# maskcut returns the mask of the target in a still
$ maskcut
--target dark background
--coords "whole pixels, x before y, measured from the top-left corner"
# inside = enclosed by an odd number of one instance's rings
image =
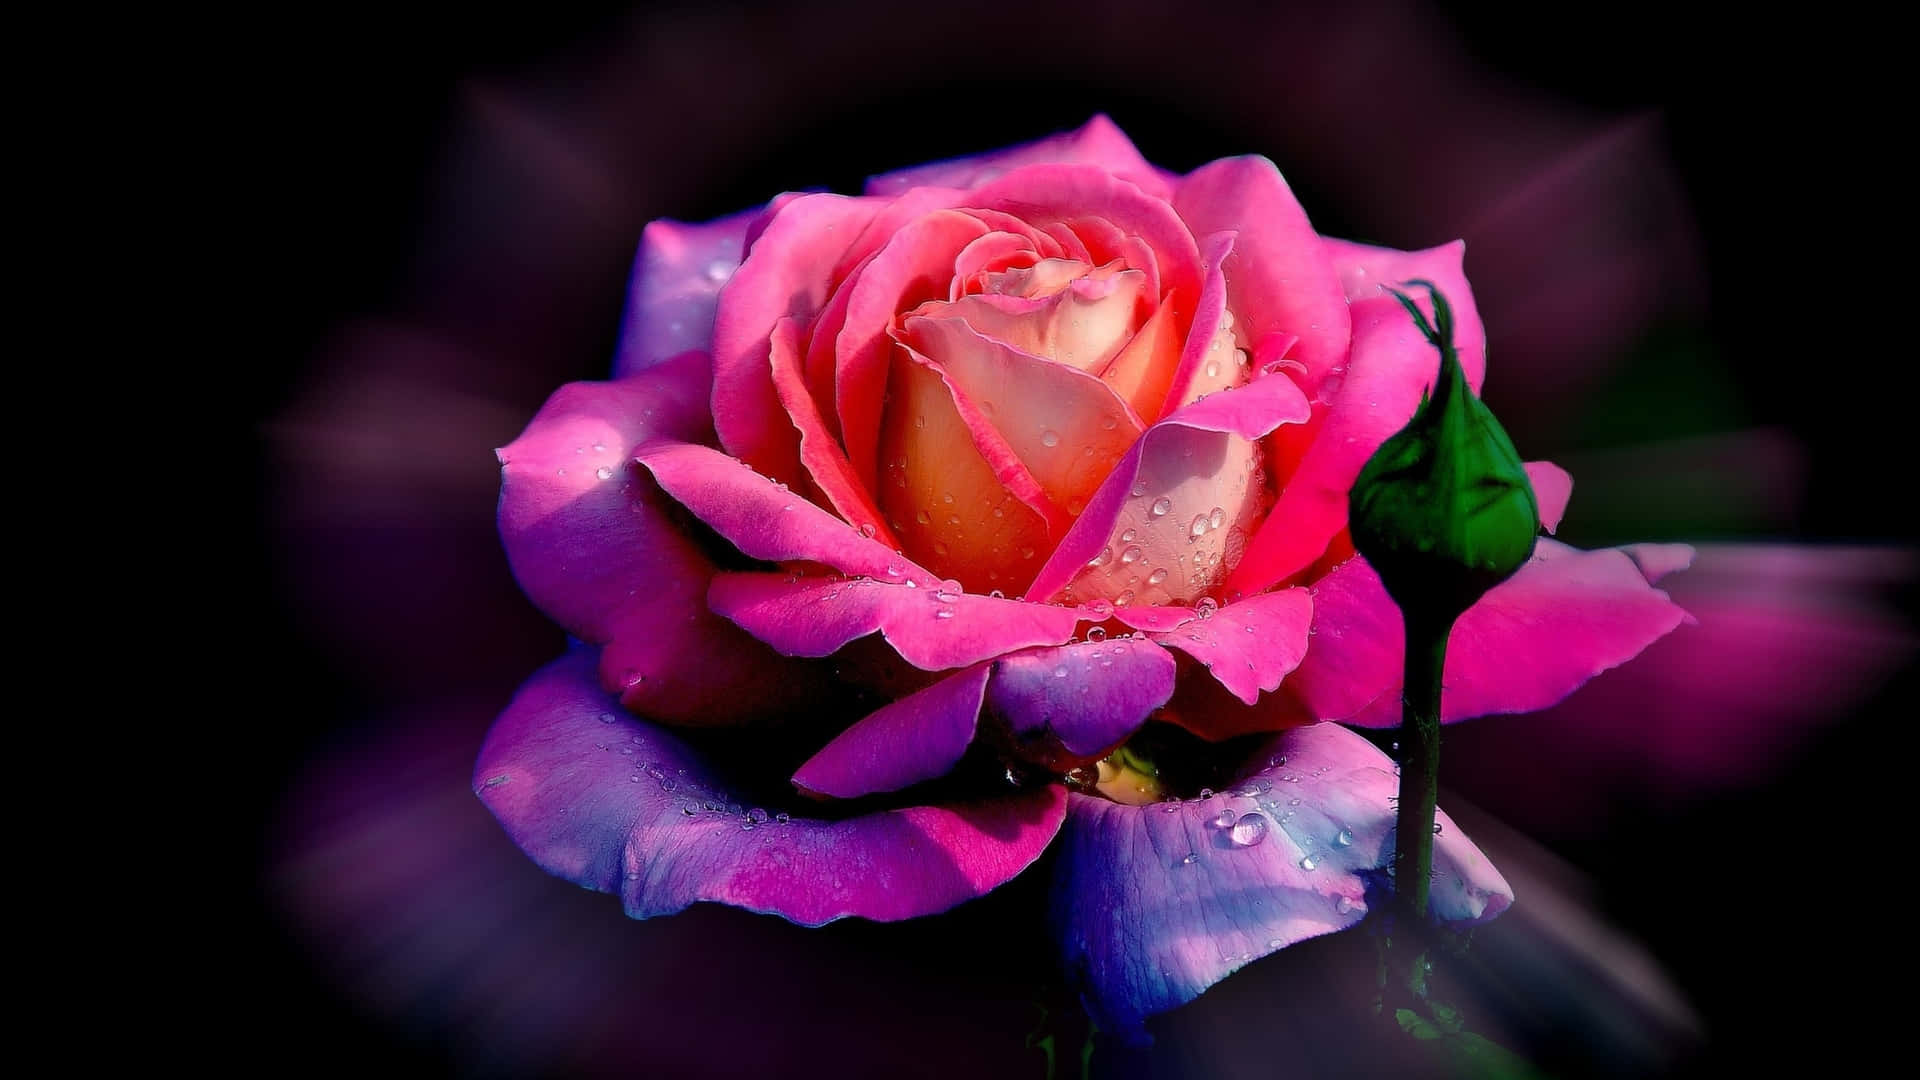
[[[235,370],[258,460],[243,655],[274,698],[233,799],[259,811],[229,937],[243,954],[231,1004],[250,1030],[318,1069],[390,1064],[422,1074],[887,1075],[1039,1075],[1022,997],[1046,972],[1036,890],[1025,882],[938,920],[810,931],[705,907],[668,921],[626,924],[613,901],[565,890],[519,859],[462,787],[407,831],[368,832],[356,811],[463,776],[489,718],[561,637],[519,596],[491,535],[493,447],[509,440],[555,385],[605,372],[639,226],[659,216],[701,221],[803,186],[853,191],[867,174],[1061,131],[1108,112],[1155,163],[1181,172],[1218,156],[1259,151],[1276,159],[1322,231],[1411,248],[1462,236],[1491,339],[1488,397],[1526,455],[1567,463],[1579,482],[1563,538],[1587,546],[1645,539],[1790,541],[1814,549],[1908,540],[1905,500],[1885,488],[1909,406],[1888,379],[1894,311],[1871,299],[1885,178],[1858,155],[1853,102],[1820,77],[1818,29],[1682,25],[1657,6],[1612,5],[1571,28],[1561,14],[1404,6],[1269,14],[1257,6],[1033,3],[906,16],[874,3],[767,9],[728,4],[415,16],[315,14],[265,27],[210,113],[233,153],[229,188],[249,241],[232,317],[258,349]],[[1809,644],[1854,662],[1800,709],[1754,714],[1793,727],[1788,746],[1741,774],[1626,781],[1610,772],[1576,813],[1514,779],[1530,750],[1582,753],[1502,720],[1457,737],[1447,771],[1462,795],[1596,884],[1585,901],[1654,956],[1697,1009],[1708,1036],[1658,1059],[1685,1074],[1855,1061],[1893,1033],[1901,1001],[1864,989],[1875,971],[1895,974],[1882,878],[1898,781],[1880,775],[1890,728],[1911,715],[1911,589],[1899,572],[1819,574],[1793,601],[1867,628]],[[1173,1018],[1153,1053],[1095,1058],[1116,1075],[1351,1075],[1312,1024],[1314,993],[1282,965],[1363,963],[1349,945],[1315,941],[1254,965]],[[412,977],[408,934],[487,935],[458,905],[405,912],[405,878],[363,868],[463,843],[517,905],[491,932],[554,936],[548,956]],[[1510,1039],[1565,1076],[1635,1069],[1645,1060],[1583,1006],[1578,964],[1546,979],[1567,1000],[1507,1017]],[[667,966],[604,984],[680,996],[609,1001],[565,969],[631,947]],[[339,859],[338,904],[304,853],[331,845]],[[1707,600],[1777,595],[1728,571]],[[1272,1061],[1244,1061],[1245,1032],[1276,1025]],[[1485,953],[1510,967],[1532,946],[1493,939]]]

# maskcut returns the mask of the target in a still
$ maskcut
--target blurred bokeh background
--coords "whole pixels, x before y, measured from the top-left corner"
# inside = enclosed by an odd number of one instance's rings
[[[646,924],[537,870],[507,842],[466,785],[491,717],[564,639],[517,591],[493,533],[497,447],[511,440],[554,387],[607,370],[639,228],[653,217],[705,220],[801,187],[853,191],[869,173],[1035,138],[1109,113],[1152,161],[1180,172],[1229,153],[1272,156],[1323,232],[1408,248],[1460,238],[1491,340],[1487,397],[1526,457],[1559,461],[1577,482],[1561,537],[1580,546],[1685,539],[1703,555],[1670,589],[1701,620],[1546,714],[1485,720],[1449,731],[1442,801],[1516,884],[1517,907],[1477,936],[1459,989],[1480,1028],[1559,1076],[1716,1075],[1768,1065],[1845,1066],[1891,1033],[1902,1002],[1864,989],[1886,956],[1901,779],[1889,742],[1914,713],[1914,578],[1900,400],[1867,275],[1885,180],[1862,170],[1831,105],[1802,79],[1811,33],[1682,25],[1655,4],[1521,14],[1408,3],[1303,6],[1035,1],[908,14],[869,0],[769,6],[728,3],[290,18],[262,30],[230,124],[257,243],[239,317],[265,331],[231,385],[249,399],[258,555],[240,665],[264,688],[254,767],[232,781],[251,818],[234,940],[243,944],[254,1030],[318,1069],[393,1065],[423,1076],[1042,1076],[1041,1055],[1025,1046],[1050,970],[1037,875],[949,915],[895,926],[839,924],[817,931],[711,906]],[[1371,944],[1358,932],[1284,949],[1158,1023],[1148,1051],[1100,1045],[1096,1076],[1367,1076]]]

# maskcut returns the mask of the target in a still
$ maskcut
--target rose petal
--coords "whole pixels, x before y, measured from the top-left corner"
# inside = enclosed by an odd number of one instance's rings
[[[1240,384],[1248,378],[1248,353],[1234,349],[1236,339],[1231,329],[1233,316],[1226,309],[1227,287],[1222,268],[1234,249],[1234,233],[1220,233],[1208,238],[1203,267],[1205,276],[1197,308],[1165,401],[1157,416],[1163,417],[1211,393]]]
[[[1155,644],[1144,641],[1115,640],[1027,650],[995,660],[986,699],[989,710],[1006,724],[1017,740],[1031,744],[1050,735],[1070,755],[1086,759],[1108,751],[1133,734],[1150,715],[1173,695],[1176,667],[1172,656]]]
[[[805,792],[842,799],[898,790],[945,775],[958,763],[973,739],[989,675],[989,665],[975,665],[883,707],[847,728],[803,764],[791,781]]]
[[[1451,633],[1443,679],[1442,719],[1450,721],[1497,713],[1530,712],[1557,703],[1598,673],[1625,662],[1687,620],[1686,613],[1647,581],[1630,558],[1618,550],[1581,551],[1542,537],[1530,561],[1461,616]],[[1289,690],[1318,718],[1347,720],[1370,727],[1398,724],[1404,638],[1399,612],[1365,560],[1356,556],[1313,585],[1315,637],[1304,661],[1288,681]]]
[[[529,598],[570,633],[591,643],[609,643],[608,687],[624,691],[626,706],[662,721],[692,724],[742,724],[778,712],[804,697],[822,692],[824,674],[776,655],[709,610],[704,598],[714,565],[664,512],[669,502],[645,473],[628,467],[631,447],[655,437],[704,438],[707,431],[708,364],[703,354],[687,353],[615,382],[570,384],[556,392],[513,443],[499,451],[503,472],[498,524],[511,567]]]
[[[918,352],[935,362],[959,397],[970,403],[1008,446],[1054,506],[1066,509],[1063,527],[1082,507],[1143,430],[1140,422],[1107,384],[1077,368],[1034,356],[983,335],[959,319],[911,317],[906,322],[905,336]]]
[[[1566,470],[1549,461],[1524,462],[1524,468],[1535,494],[1542,528],[1550,534],[1555,532],[1569,502],[1573,483],[1571,476]]]
[[[1234,248],[1225,265],[1229,308],[1242,322],[1242,340],[1255,342],[1272,333],[1292,334],[1299,339],[1289,355],[1305,366],[1302,388],[1312,394],[1330,369],[1345,362],[1351,328],[1346,301],[1323,243],[1272,161],[1259,156],[1220,159],[1188,174],[1180,183],[1173,205],[1197,237],[1225,231],[1237,234]]]
[[[755,209],[697,225],[658,219],[643,228],[613,370],[616,378],[633,374],[688,350],[709,351],[712,345],[717,296],[742,262],[747,232],[761,211]]]
[[[1074,794],[1055,865],[1052,917],[1066,970],[1079,985],[1091,1017],[1105,1030],[1139,1042],[1146,1018],[1185,1003],[1245,964],[1296,942],[1354,925],[1368,910],[1368,891],[1392,859],[1397,781],[1391,760],[1358,735],[1334,725],[1315,725],[1287,732],[1272,741],[1256,760],[1272,762],[1250,776],[1239,793],[1180,803],[1129,806]],[[1472,924],[1492,919],[1512,903],[1512,889],[1443,811],[1434,853],[1433,915],[1444,922]],[[1238,832],[1212,824],[1221,811],[1262,815],[1260,838],[1250,844],[1251,825]]]
[[[1363,465],[1386,439],[1406,425],[1438,371],[1438,356],[1394,298],[1359,301],[1353,305],[1353,351],[1343,379],[1304,456],[1285,481],[1276,504],[1248,546],[1246,554],[1228,581],[1228,588],[1251,593],[1265,590],[1311,564],[1346,524],[1349,492]],[[1331,378],[1320,387],[1324,393],[1332,383]]]
[[[1465,241],[1458,240],[1433,248],[1410,252],[1325,237],[1323,243],[1348,303],[1383,297],[1387,286],[1395,287],[1420,300],[1430,319],[1431,309],[1425,289],[1405,284],[1411,279],[1431,281],[1447,299],[1453,317],[1455,345],[1468,385],[1478,394],[1485,376],[1486,332],[1463,267]]]
[[[888,405],[881,419],[880,454],[884,467],[878,501],[906,552],[938,572],[950,574],[974,591],[1021,591],[1040,564],[1039,557],[1051,544],[1050,537],[1066,531],[1069,518],[1049,498],[1019,457],[972,403],[948,384],[945,371],[904,349],[894,358]]]
[[[1275,691],[1285,676],[1296,669],[1307,651],[1313,610],[1313,602],[1306,588],[1294,588],[1251,597],[1218,609],[1210,617],[1195,619],[1174,630],[1149,634],[1152,639],[1182,651],[1199,661],[1220,684],[1246,705],[1254,705],[1261,691]]]
[[[1048,162],[1080,163],[1101,167],[1140,187],[1143,191],[1161,198],[1169,197],[1174,177],[1146,162],[1124,133],[1103,113],[1076,130],[1008,148],[882,174],[869,179],[865,189],[868,195],[892,195],[920,186],[973,187],[1018,166]]]
[[[1060,644],[1072,638],[1080,616],[1074,609],[928,588],[885,584],[876,580],[803,578],[775,573],[723,572],[715,576],[707,598],[714,611],[730,619],[779,652],[791,656],[827,656],[855,639],[878,631],[902,658],[925,671],[937,671],[964,666],[1031,646]]]
[[[546,667],[525,684],[491,730],[475,767],[474,789],[520,848],[546,871],[593,890],[619,894],[626,912],[635,919],[671,914],[699,901],[716,901],[814,926],[852,915],[886,922],[939,912],[992,890],[1029,866],[1051,841],[1065,813],[1062,791],[1052,785],[978,804],[910,807],[835,821],[745,819],[723,781],[681,742],[656,727],[615,714],[613,702],[594,685],[592,653],[581,649]]]
[[[891,581],[915,580],[931,586],[941,580],[778,483],[758,474],[739,461],[711,448],[683,442],[655,440],[635,448],[634,459],[647,468],[665,491],[750,558],[776,562],[817,561],[847,574],[879,577]]]
[[[1044,297],[1027,298],[997,293],[972,294],[953,301],[925,305],[915,313],[925,320],[952,321],[969,327],[979,336],[993,339],[1023,353],[1097,374],[1106,368],[1133,336],[1137,308],[1144,294],[1145,275],[1132,269],[1103,276],[1080,275],[1070,285]],[[920,350],[939,360],[941,354],[922,345]]]
[[[1137,417],[1158,416],[1180,362],[1182,347],[1177,315],[1171,306],[1161,305],[1101,374],[1101,378],[1126,402]]]
[[[1169,599],[1191,600],[1204,593],[1239,555],[1238,546],[1261,510],[1256,440],[1285,423],[1298,423],[1310,415],[1306,399],[1286,376],[1261,376],[1245,386],[1215,393],[1151,427],[1118,463],[1027,591],[1030,598],[1045,599],[1068,595],[1068,585],[1079,600],[1108,599],[1117,605],[1165,603]]]
[[[896,346],[889,334],[897,313],[948,295],[955,257],[968,243],[992,231],[975,216],[951,210],[937,210],[918,218],[897,231],[849,283],[845,322],[835,338],[836,403],[844,445],[856,476],[869,491],[874,489],[878,473],[877,453],[890,364]]]
[[[770,367],[779,399],[800,436],[799,456],[808,476],[842,519],[864,530],[888,548],[897,548],[900,544],[886,524],[867,489],[860,486],[838,441],[827,428],[821,413],[806,385],[799,348],[799,326],[791,319],[783,318],[775,325],[770,342]]]
[[[826,304],[836,283],[831,271],[879,208],[880,201],[812,193],[792,200],[773,214],[727,287],[713,327],[713,424],[723,447],[759,470],[791,482],[799,479],[798,438],[778,399],[769,366],[769,340],[775,324],[784,316],[805,322]]]

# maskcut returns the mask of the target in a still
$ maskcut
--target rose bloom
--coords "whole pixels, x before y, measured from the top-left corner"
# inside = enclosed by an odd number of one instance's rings
[[[475,789],[520,847],[549,872],[618,897],[640,919],[714,900],[814,925],[849,916],[890,921],[938,912],[1003,885],[1053,846],[1051,915],[1063,965],[1096,1022],[1126,1035],[1261,955],[1362,920],[1391,860],[1395,769],[1385,754],[1349,727],[1397,724],[1403,639],[1399,613],[1345,535],[1348,490],[1367,457],[1414,413],[1438,358],[1384,286],[1427,278],[1453,303],[1461,364],[1477,392],[1487,343],[1462,266],[1463,244],[1410,253],[1320,237],[1270,160],[1228,157],[1179,177],[1148,164],[1114,124],[1099,116],[1076,133],[874,178],[863,195],[785,194],[764,208],[697,226],[655,221],[644,232],[613,379],[561,387],[501,458],[500,530],[517,580],[578,645],[527,682],[490,732],[474,774]],[[1688,617],[1651,583],[1692,556],[1678,545],[1583,552],[1542,537],[1527,565],[1458,620],[1446,662],[1444,719],[1541,709],[1642,650]],[[1442,812],[1431,909],[1452,925],[1490,920],[1513,901],[1507,882]],[[1545,528],[1557,525],[1572,486],[1563,470],[1529,464]]]

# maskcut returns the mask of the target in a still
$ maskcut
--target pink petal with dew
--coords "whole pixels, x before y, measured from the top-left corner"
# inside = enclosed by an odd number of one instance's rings
[[[614,703],[594,685],[592,654],[580,650],[544,668],[525,684],[489,733],[473,773],[473,789],[518,846],[546,871],[588,888],[619,895],[627,914],[638,919],[675,913],[698,901],[715,901],[814,926],[852,915],[886,922],[939,912],[990,891],[1028,867],[1052,840],[1064,815],[1064,794],[1054,785],[978,803],[898,808],[835,821],[772,817],[762,808],[743,811],[725,781],[689,748],[656,726],[616,715]]]
[[[711,350],[718,295],[742,262],[749,228],[760,212],[755,209],[697,225],[658,219],[643,229],[613,369],[616,378],[633,374],[688,350],[707,352]]]
[[[1174,177],[1146,162],[1125,134],[1106,115],[1096,115],[1079,129],[1009,148],[881,174],[868,180],[865,190],[868,195],[892,195],[920,186],[974,187],[1011,169],[1030,164],[1053,162],[1086,164],[1103,168],[1159,198],[1169,197]]]
[[[1306,653],[1313,612],[1312,598],[1303,587],[1254,596],[1217,609],[1210,616],[1195,618],[1175,628],[1150,634],[1153,640],[1191,655],[1227,690],[1246,705],[1254,705],[1262,691],[1276,691],[1284,678],[1298,666]]]
[[[1115,467],[1029,588],[1028,596],[1047,599],[1071,593],[1080,600],[1106,600],[1120,607],[1197,598],[1229,569],[1262,506],[1256,440],[1283,424],[1303,422],[1310,413],[1306,399],[1285,375],[1275,374],[1208,396],[1148,429]]]
[[[1132,806],[1075,794],[1058,847],[1052,898],[1052,920],[1065,970],[1072,974],[1094,1021],[1128,1041],[1143,1041],[1145,1019],[1185,1003],[1242,966],[1296,942],[1350,927],[1364,918],[1392,858],[1397,780],[1392,762],[1362,737],[1336,725],[1312,725],[1281,734],[1256,754],[1254,770],[1230,792],[1199,800]],[[1438,812],[1432,914],[1440,922],[1471,925],[1489,921],[1510,906],[1514,896],[1506,881],[1444,812]]]
[[[896,584],[869,579],[820,579],[775,573],[725,572],[716,575],[707,597],[712,608],[785,656],[827,656],[856,639],[878,631],[905,661],[928,672],[965,666],[1030,646],[1062,644],[1071,638],[1081,617],[1074,609],[963,593],[954,588]]]
[[[780,403],[769,369],[769,342],[774,327],[783,316],[806,323],[826,305],[836,284],[832,269],[878,209],[878,201],[814,193],[791,200],[774,213],[724,290],[713,325],[713,424],[723,446],[758,469],[793,483],[799,478],[798,438]]]
[[[839,443],[827,429],[821,413],[806,386],[798,344],[799,328],[792,319],[783,318],[775,326],[770,343],[770,367],[778,396],[800,438],[800,460],[809,477],[840,517],[892,549],[900,544],[886,524],[867,489],[861,487]]]
[[[1461,616],[1451,632],[1443,677],[1442,720],[1451,721],[1498,713],[1530,712],[1557,703],[1599,673],[1623,663],[1688,620],[1687,613],[1647,581],[1632,559],[1619,550],[1582,551],[1542,537],[1530,561]],[[1398,610],[1365,560],[1356,556],[1314,584],[1315,636],[1306,658],[1287,685],[1314,717],[1379,727],[1398,724],[1405,631]]]
[[[1242,340],[1256,343],[1271,333],[1291,334],[1299,339],[1289,355],[1305,367],[1303,389],[1312,394],[1330,369],[1346,361],[1351,329],[1346,299],[1318,234],[1274,164],[1264,157],[1223,158],[1194,171],[1181,180],[1173,204],[1196,237],[1227,231],[1237,234],[1233,253],[1226,259],[1227,305],[1243,323]]]

